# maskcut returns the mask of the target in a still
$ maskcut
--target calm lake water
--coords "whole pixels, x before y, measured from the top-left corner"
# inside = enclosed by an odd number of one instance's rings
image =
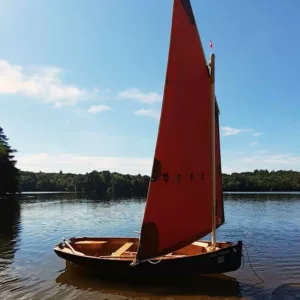
[[[265,282],[260,282],[251,269],[245,252],[245,265],[238,271],[219,276],[199,277],[194,280],[173,286],[169,284],[155,284],[151,283],[135,286],[131,283],[115,283],[107,282],[83,273],[82,270],[72,267],[66,268],[66,263],[54,254],[52,249],[63,237],[68,238],[74,236],[136,236],[135,230],[139,232],[145,204],[145,200],[123,200],[105,201],[86,199],[70,194],[46,194],[42,195],[23,195],[18,204],[13,202],[9,205],[4,202],[0,203],[0,299],[144,299],[262,299],[300,299],[300,194],[225,194],[225,203],[226,223],[217,232],[217,240],[243,240],[248,249],[252,265],[257,273]]]

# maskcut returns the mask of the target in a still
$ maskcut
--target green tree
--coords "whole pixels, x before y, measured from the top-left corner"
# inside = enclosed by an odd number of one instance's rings
[[[8,139],[4,133],[3,129],[0,126],[0,196],[4,196],[7,193],[14,193],[18,191],[19,175],[19,171],[16,167],[16,160],[14,160],[14,154],[17,150],[12,149],[8,143]]]
[[[147,195],[150,177],[148,176],[121,174],[115,172],[103,171],[100,172],[96,171],[84,174],[73,174],[60,172],[58,173],[46,173],[40,172],[38,173],[21,171],[20,187],[24,191],[74,191],[76,187],[77,192],[85,191],[86,192],[95,192],[101,196],[109,196],[126,198],[131,197],[146,197]],[[252,172],[247,172],[227,174],[222,175],[224,191],[300,191],[300,172],[292,171],[278,171],[256,170]]]

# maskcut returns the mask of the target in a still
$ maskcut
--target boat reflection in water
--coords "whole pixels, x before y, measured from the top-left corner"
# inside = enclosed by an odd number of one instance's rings
[[[220,274],[212,275],[187,277],[186,280],[171,280],[168,278],[156,280],[154,279],[148,280],[128,278],[127,280],[112,281],[101,278],[101,271],[95,272],[66,261],[66,269],[56,278],[56,282],[61,285],[72,286],[81,290],[97,291],[109,295],[116,295],[130,298],[135,297],[142,297],[146,299],[159,299],[163,296],[172,296],[173,299],[180,299],[187,296],[196,296],[204,299],[208,296],[223,299],[230,296],[230,299],[240,299],[240,285],[236,278],[228,275]]]

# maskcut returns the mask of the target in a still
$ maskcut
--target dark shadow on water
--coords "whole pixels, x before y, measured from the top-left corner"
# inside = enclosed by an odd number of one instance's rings
[[[0,200],[0,262],[1,260],[0,267],[0,271],[4,269],[13,262],[14,257],[16,250],[16,245],[19,241],[20,229],[20,219],[21,215],[20,210],[20,206],[19,202],[15,197],[11,196],[6,199]]]
[[[75,202],[85,201],[99,203],[113,204],[122,202],[127,201],[145,202],[146,198],[144,197],[128,198],[122,197],[118,197],[104,196],[100,194],[93,192],[77,193],[67,192],[69,193],[61,192],[34,192],[30,193],[28,192],[25,194],[20,194],[16,196],[18,200],[22,201],[22,203],[33,203],[37,202],[58,201],[77,201]]]
[[[83,192],[85,193],[77,192],[78,193],[72,192],[34,192],[30,193],[28,192],[25,194],[20,194],[16,196],[19,200],[29,202],[42,201],[65,200],[69,200],[73,201],[80,200],[96,202],[107,203],[107,204],[126,201],[130,201],[145,202],[147,197],[136,197],[132,198],[124,197],[119,197],[105,196],[95,192]],[[300,201],[300,194],[294,193],[287,194],[283,193],[282,194],[278,193],[232,193],[226,192],[224,196],[225,203],[227,201],[236,201],[248,203],[260,201],[261,203],[270,201],[273,202],[281,202],[279,203],[287,202]]]
[[[42,193],[36,192],[31,192],[33,193],[20,194],[16,196],[20,201],[25,202],[44,202],[58,200],[58,201],[65,200],[87,199],[86,194],[80,193],[76,194],[74,193],[54,192],[48,192],[50,193],[44,192],[40,192]]]
[[[126,281],[122,280],[106,280],[93,273],[71,263],[66,263],[67,267],[62,272],[55,280],[60,285],[71,286],[83,291],[96,291],[103,294],[124,296],[129,298],[142,297],[145,299],[158,299],[169,296],[173,299],[185,299],[188,297],[198,299],[207,299],[207,297],[211,297],[215,299],[229,299],[270,300],[280,300],[284,299],[295,300],[300,300],[300,283],[286,284],[280,286],[274,289],[258,282],[254,283],[240,282],[234,277],[227,274],[223,274],[204,276],[196,276],[176,281],[168,279],[160,280],[135,280],[128,278]]]
[[[128,297],[141,296],[146,296],[152,299],[161,296],[172,296],[176,299],[186,296],[198,296],[224,297],[236,297],[236,299],[240,299],[240,284],[235,278],[227,275],[219,274],[221,275],[191,277],[184,280],[172,281],[167,279],[146,281],[141,279],[132,280],[132,279],[113,281],[106,280],[93,273],[89,272],[85,269],[67,262],[67,268],[56,278],[56,282],[62,285],[66,285],[73,286],[81,290],[98,291],[107,294],[115,294]]]
[[[284,299],[293,300],[299,300],[300,298],[300,283],[291,283],[289,284],[284,284],[278,287],[272,291],[271,295],[270,300]]]
[[[265,285],[260,283],[254,284],[244,283],[240,283],[240,290],[241,294],[245,299],[273,300],[300,300],[300,283],[295,283],[285,284],[281,285],[274,289]]]

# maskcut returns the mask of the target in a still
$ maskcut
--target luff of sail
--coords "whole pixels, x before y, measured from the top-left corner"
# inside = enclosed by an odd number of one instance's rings
[[[134,264],[146,260],[170,253],[195,241],[211,232],[212,228],[212,147],[211,134],[212,92],[210,86],[210,77],[192,9],[189,0],[174,0],[170,45],[163,101],[153,166],[142,226],[139,246]]]

